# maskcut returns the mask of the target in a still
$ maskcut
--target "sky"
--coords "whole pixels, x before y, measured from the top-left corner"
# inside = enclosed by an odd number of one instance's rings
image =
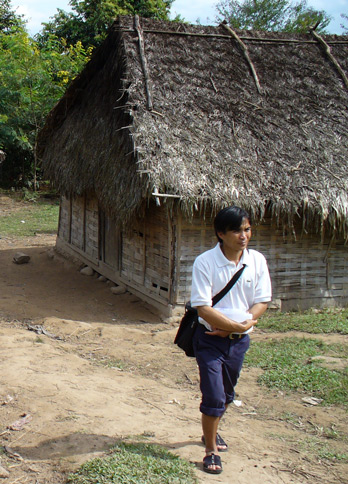
[[[57,8],[70,12],[69,0],[11,0],[11,5],[18,13],[23,14],[26,20],[28,20],[27,27],[30,34],[33,35],[42,29],[41,23],[46,22],[57,12]],[[174,18],[176,14],[180,14],[185,20],[191,23],[196,23],[197,19],[204,25],[209,24],[213,25],[217,13],[216,8],[217,0],[175,0],[172,5],[171,12],[171,17]],[[340,16],[341,12],[348,15],[348,0],[307,0],[307,5],[318,10],[324,10],[334,18],[326,29],[331,33],[342,34],[342,30],[339,25],[344,21]],[[348,22],[344,22],[346,26]]]

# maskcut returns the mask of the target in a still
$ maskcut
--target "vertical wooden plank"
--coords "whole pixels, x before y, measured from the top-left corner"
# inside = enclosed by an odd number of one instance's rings
[[[71,197],[69,200],[70,204],[69,202],[69,231],[68,240],[71,245],[72,237],[72,217],[73,205],[73,201]]]
[[[86,220],[85,251],[88,257],[96,261],[99,259],[99,222],[98,205],[97,201],[95,197],[87,197],[86,202]]]
[[[104,248],[103,259],[105,263],[117,271],[119,270],[119,229],[115,222],[113,218],[107,214],[104,214]]]
[[[87,212],[87,197],[88,196],[84,195],[83,200],[83,229],[82,238],[83,242],[82,249],[85,253],[86,251],[86,229],[87,215],[86,210]]]
[[[175,305],[176,301],[175,296],[176,293],[175,288],[175,262],[176,240],[176,223],[174,214],[173,210],[167,210],[168,232],[168,257],[169,263],[168,267],[169,291],[169,304]]]

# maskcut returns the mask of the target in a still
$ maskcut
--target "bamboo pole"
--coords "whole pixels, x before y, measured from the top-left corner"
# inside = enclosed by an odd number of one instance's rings
[[[149,111],[152,111],[153,107],[151,88],[151,80],[149,75],[149,71],[145,54],[144,41],[143,33],[140,25],[139,16],[135,14],[134,20],[135,24],[135,28],[138,34],[139,50],[142,68],[144,76],[145,82],[145,88],[147,99],[147,107]]]
[[[225,39],[230,39],[230,35],[216,34],[206,34],[194,32],[187,32],[179,31],[165,30],[147,29],[142,29],[143,33],[148,33],[168,35],[172,35],[192,37],[212,38]],[[240,40],[247,41],[258,43],[269,43],[282,44],[286,43],[301,44],[316,44],[315,40],[284,39],[270,38],[261,38],[246,36],[240,36]],[[327,43],[333,45],[340,44],[348,44],[348,40],[332,40]],[[134,29],[126,28],[117,28],[116,31],[121,32],[134,32]]]
[[[315,26],[314,28],[310,30],[310,31],[312,35],[317,41],[321,46],[326,54],[330,60],[334,65],[341,76],[346,87],[348,90],[348,79],[345,73],[336,59],[332,54],[331,51],[330,47],[324,39],[320,35],[315,32]]]
[[[252,61],[249,55],[248,49],[241,39],[236,33],[235,31],[230,28],[227,24],[223,23],[221,25],[228,31],[231,36],[235,39],[242,50],[243,54],[247,61],[252,73],[259,94],[262,94],[262,90],[259,81],[257,73]]]

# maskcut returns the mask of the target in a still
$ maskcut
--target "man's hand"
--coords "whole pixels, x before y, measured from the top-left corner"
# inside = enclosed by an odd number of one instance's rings
[[[249,319],[239,324],[240,324],[240,331],[233,331],[236,333],[242,333],[246,331],[257,324],[258,320]],[[213,336],[217,336],[225,338],[231,334],[231,332],[212,327],[212,331],[207,331],[206,334]]]
[[[247,331],[249,329],[254,326],[258,323],[258,320],[256,319],[249,319],[241,323],[239,324],[241,324],[243,328],[241,332]]]
[[[212,331],[207,331],[206,334],[213,336],[219,336],[224,338],[228,336],[229,336],[230,332],[218,329],[219,328],[212,328]]]

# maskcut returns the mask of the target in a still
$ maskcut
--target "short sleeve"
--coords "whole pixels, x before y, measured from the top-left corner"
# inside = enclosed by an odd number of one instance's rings
[[[206,306],[204,305],[211,306],[212,302],[212,283],[211,272],[209,269],[209,264],[202,257],[198,257],[195,261],[193,265],[192,276],[191,299],[191,304],[193,307]]]
[[[256,277],[256,283],[254,297],[254,304],[261,302],[267,302],[271,301],[272,297],[272,293],[271,282],[269,271],[266,259],[263,255],[259,253],[259,260],[257,261],[256,268],[257,272]]]

